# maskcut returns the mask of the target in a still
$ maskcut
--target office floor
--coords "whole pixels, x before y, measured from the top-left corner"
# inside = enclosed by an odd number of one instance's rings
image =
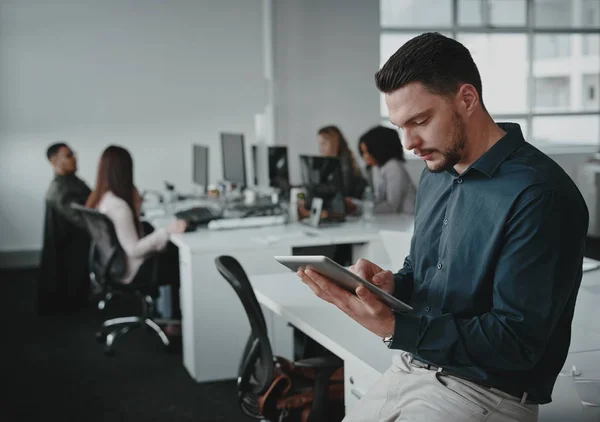
[[[117,355],[112,358],[104,357],[101,345],[95,342],[94,333],[102,319],[98,311],[91,309],[69,316],[36,317],[34,307],[36,270],[0,270],[0,319],[3,323],[0,345],[0,382],[3,392],[0,396],[0,420],[5,422],[42,420],[131,422],[138,421],[247,421],[237,407],[234,381],[203,384],[196,384],[188,375],[182,365],[180,349],[166,354],[157,337],[140,330],[131,331],[117,345]]]

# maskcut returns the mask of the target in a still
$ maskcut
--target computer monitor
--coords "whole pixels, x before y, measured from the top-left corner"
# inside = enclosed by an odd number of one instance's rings
[[[202,186],[205,191],[208,187],[209,181],[209,150],[207,146],[197,145],[193,145],[193,180],[194,184]]]
[[[270,187],[278,188],[284,194],[290,190],[288,156],[288,151],[286,146],[268,146],[268,158],[269,180]]]
[[[223,168],[223,176],[224,180],[242,188],[247,186],[246,175],[244,139],[244,134],[221,133],[221,141]]]
[[[318,197],[323,199],[323,210],[327,212],[327,219],[332,220],[344,220],[346,212],[346,208],[345,199],[343,193],[343,178],[341,164],[339,158],[335,157],[331,157],[300,155],[300,162],[302,183],[306,190],[306,194],[305,203],[307,208],[310,209],[313,197]]]

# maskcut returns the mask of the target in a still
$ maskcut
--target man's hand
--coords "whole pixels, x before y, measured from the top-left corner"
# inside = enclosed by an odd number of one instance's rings
[[[336,306],[350,317],[373,333],[383,338],[393,335],[395,324],[395,318],[389,306],[382,302],[364,286],[357,287],[355,295],[337,286],[327,278],[310,269],[300,270],[296,274],[308,285],[316,296]]]
[[[388,270],[384,270],[370,261],[361,258],[353,265],[348,269],[365,280],[372,283],[388,293],[393,295],[395,289],[395,285],[392,272]]]

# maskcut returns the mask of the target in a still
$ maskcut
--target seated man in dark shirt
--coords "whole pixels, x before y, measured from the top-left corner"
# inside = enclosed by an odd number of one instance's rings
[[[75,155],[71,148],[64,143],[57,143],[50,146],[47,151],[47,156],[55,172],[55,176],[48,189],[46,196],[46,203],[50,205],[71,223],[79,227],[84,228],[78,216],[69,205],[73,202],[84,205],[91,191],[87,184],[76,176],[77,166],[77,160]]]
[[[41,314],[68,311],[81,307],[89,291],[88,257],[89,245],[89,238],[81,220],[71,207],[71,203],[85,204],[90,192],[89,186],[75,175],[77,168],[77,160],[71,148],[64,143],[57,143],[50,146],[47,151],[47,157],[53,167],[55,175],[47,191],[43,247],[41,261],[41,272],[38,287],[38,309]]]

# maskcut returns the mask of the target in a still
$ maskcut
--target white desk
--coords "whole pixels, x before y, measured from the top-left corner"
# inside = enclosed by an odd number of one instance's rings
[[[254,275],[280,273],[284,267],[273,259],[273,255],[291,255],[296,247],[353,244],[353,258],[364,257],[380,263],[389,261],[378,235],[379,230],[413,231],[413,216],[394,215],[378,217],[372,222],[366,223],[359,220],[348,222],[336,227],[317,229],[299,223],[269,227],[220,231],[204,229],[171,237],[172,242],[179,247],[181,285],[180,290],[182,321],[184,367],[197,382],[237,378],[237,370],[243,349],[249,333],[249,324],[241,303],[233,290],[216,269],[215,258],[221,255],[231,255],[239,261],[249,276]],[[166,216],[148,220],[156,226],[162,226],[173,217]],[[284,349],[291,346],[283,336],[281,343],[275,350],[288,356]]]
[[[281,343],[286,334],[280,327],[284,327],[287,321],[343,359],[345,366],[345,392],[346,410],[350,409],[368,389],[391,364],[391,355],[399,352],[389,350],[382,344],[381,339],[366,330],[332,306],[316,298],[309,289],[291,271],[287,273],[256,276],[251,277],[251,282],[260,303],[266,311],[265,315],[269,329],[274,333],[275,340]],[[562,375],[558,378],[553,394],[553,403],[540,407],[540,422],[589,421],[600,422],[600,407],[595,408],[583,406],[573,383],[574,378],[571,373],[572,367],[576,367],[577,378],[594,378],[600,380],[600,325],[593,317],[595,309],[600,301],[600,271],[585,273],[579,294],[573,324],[573,332],[570,350]],[[289,332],[287,341],[292,341]]]

